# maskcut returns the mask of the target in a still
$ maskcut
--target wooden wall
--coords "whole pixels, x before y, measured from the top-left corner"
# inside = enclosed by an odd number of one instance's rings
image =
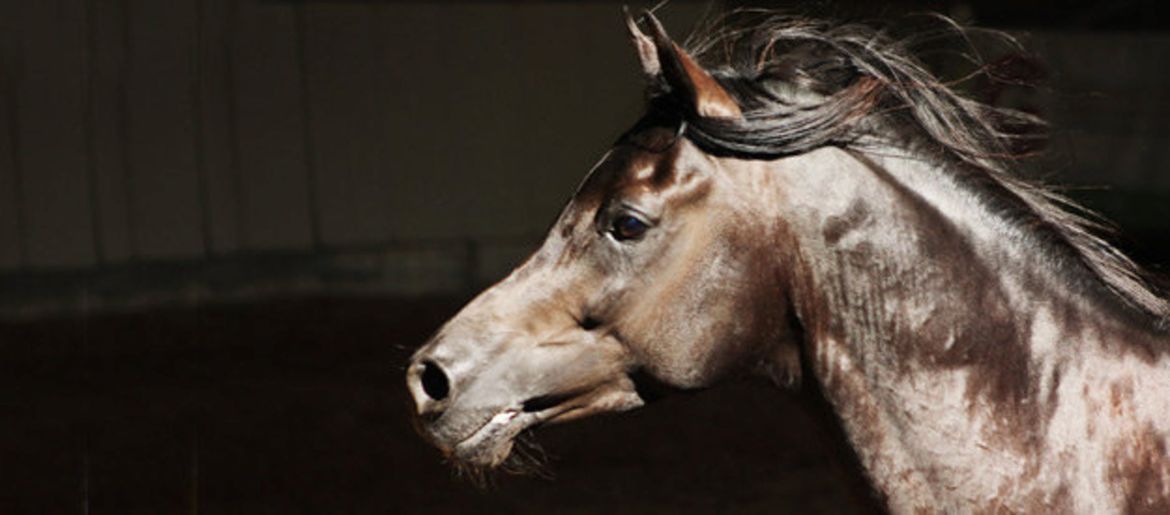
[[[195,259],[274,250],[321,249],[463,238],[534,239],[545,229],[584,172],[640,109],[639,79],[615,3],[528,5],[489,3],[282,3],[224,0],[110,0],[0,3],[3,73],[0,94],[0,270],[72,268],[154,260]],[[683,3],[667,19],[686,28],[700,9]]]
[[[0,272],[73,269],[173,260],[197,261],[273,251],[320,251],[446,241],[513,242],[511,249],[536,242],[585,171],[641,109],[640,84],[616,3],[264,2],[245,0],[55,0],[0,4]],[[1044,103],[1066,135],[1060,180],[1169,192],[1170,93],[1162,70],[1170,56],[1170,37],[1158,34],[1073,34],[1048,31],[1032,38],[1060,89]],[[674,33],[682,35],[707,7],[704,3],[674,2],[663,14]],[[514,250],[496,252],[502,268],[516,259]]]

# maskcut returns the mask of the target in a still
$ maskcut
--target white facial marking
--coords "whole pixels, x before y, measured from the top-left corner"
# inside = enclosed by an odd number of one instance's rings
[[[653,175],[655,170],[653,166],[647,166],[636,170],[632,173],[634,180],[638,181],[642,181],[649,180]]]

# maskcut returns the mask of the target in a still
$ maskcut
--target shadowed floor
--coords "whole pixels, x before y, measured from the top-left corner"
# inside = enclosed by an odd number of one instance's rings
[[[455,478],[436,452],[415,435],[406,416],[407,396],[401,380],[405,358],[461,304],[451,300],[394,301],[369,299],[284,301],[28,323],[0,323],[0,513],[768,513],[788,511],[839,513],[864,512],[856,492],[856,479],[834,454],[822,424],[791,396],[758,381],[741,381],[705,392],[671,397],[638,411],[541,429],[535,436],[551,457],[552,478],[499,476],[487,491]]]

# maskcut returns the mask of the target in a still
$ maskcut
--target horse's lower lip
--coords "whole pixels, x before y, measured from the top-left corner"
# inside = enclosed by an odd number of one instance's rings
[[[502,462],[510,451],[510,443],[515,436],[538,420],[534,413],[525,413],[513,407],[499,412],[464,439],[453,446],[451,453],[461,461],[476,463],[483,465],[494,466]]]
[[[617,411],[634,408],[644,403],[632,388],[614,390],[603,384],[592,388],[576,389],[563,393],[538,396],[499,411],[469,435],[449,449],[449,455],[460,461],[493,467],[503,462],[510,452],[513,439],[522,431],[544,423],[568,420],[599,410],[606,411]]]
[[[577,396],[565,396],[560,404],[544,406],[539,410],[533,410],[533,403],[525,403],[518,407],[507,408],[497,413],[469,435],[451,448],[451,452],[457,459],[475,462],[491,466],[498,465],[507,455],[510,450],[510,443],[520,432],[546,421],[552,420],[565,413],[572,411],[580,407],[567,402]]]

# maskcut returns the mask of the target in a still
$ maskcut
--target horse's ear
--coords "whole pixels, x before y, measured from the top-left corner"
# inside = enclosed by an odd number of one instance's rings
[[[654,42],[640,30],[635,19],[632,15],[627,7],[623,5],[623,11],[626,23],[641,65],[644,74],[648,80],[652,81],[657,80],[661,73],[661,68]]]
[[[728,92],[689,55],[670,38],[661,24],[652,13],[646,12],[644,16],[650,29],[650,37],[639,29],[637,22],[626,10],[626,21],[644,72],[652,80],[662,79],[675,92],[687,100],[696,113],[703,117],[729,119],[742,119],[742,111]]]

